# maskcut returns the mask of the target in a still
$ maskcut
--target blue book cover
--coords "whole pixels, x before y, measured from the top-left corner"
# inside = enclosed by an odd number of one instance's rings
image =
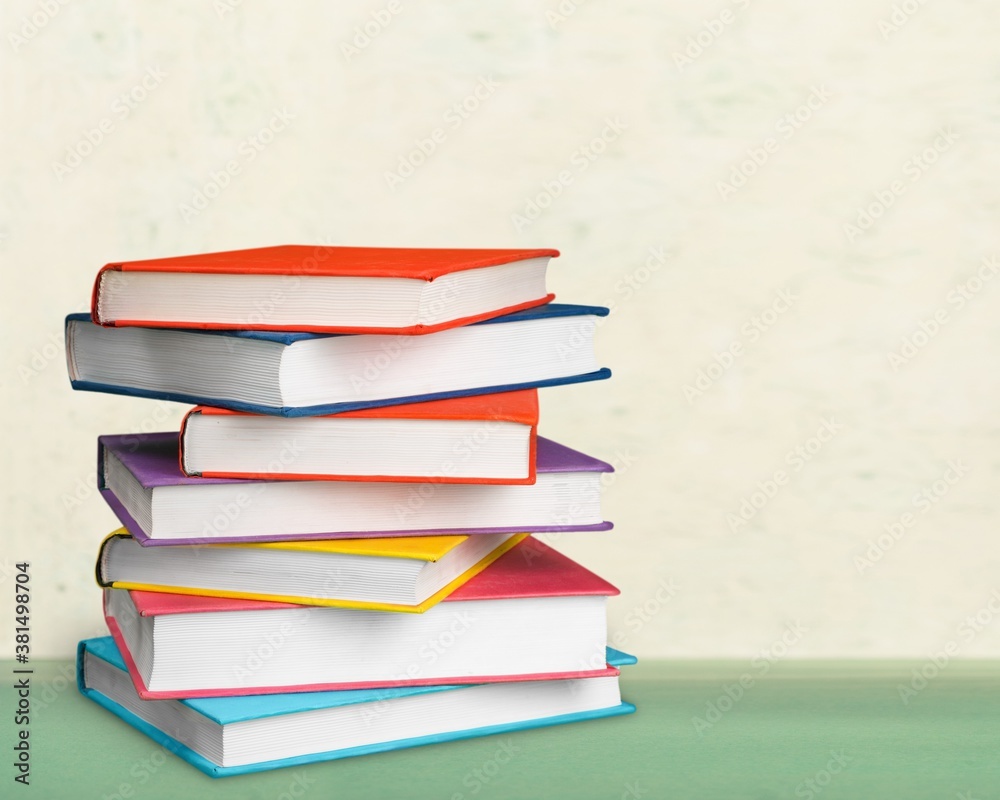
[[[605,708],[517,722],[436,733],[415,738],[401,739],[236,766],[219,766],[139,716],[145,704],[178,704],[222,726],[254,720],[366,703],[375,704],[395,699],[431,695],[442,692],[467,690],[474,687],[449,685],[281,694],[150,701],[141,700],[131,686],[124,661],[111,636],[81,641],[78,646],[77,673],[78,688],[82,694],[113,713],[161,745],[212,777],[220,777],[375,753],[398,749],[632,713],[636,707],[626,702]],[[126,702],[136,710],[131,710],[88,684],[84,667],[87,654],[100,659],[121,672],[123,681],[131,695]],[[610,666],[619,667],[636,663],[635,657],[607,647],[607,661]]]
[[[152,390],[76,379],[71,376],[72,389],[174,401],[188,404],[212,406],[245,412],[293,417],[332,414],[364,409],[450,398],[562,385],[606,379],[612,375],[610,369],[602,368],[589,373],[526,381],[518,383],[483,386],[371,400],[350,401],[308,406],[272,406],[221,397],[213,397],[166,390]],[[550,303],[545,305],[474,323],[468,327],[564,317],[585,316],[605,317],[610,311],[603,307]],[[182,332],[205,336],[214,336],[273,342],[287,347],[301,341],[371,334],[320,334],[264,331],[227,331],[190,329]],[[68,335],[70,323],[79,322],[94,324],[86,312],[66,316],[67,352],[71,349]],[[172,329],[148,329],[166,331]],[[397,338],[387,335],[387,339]]]

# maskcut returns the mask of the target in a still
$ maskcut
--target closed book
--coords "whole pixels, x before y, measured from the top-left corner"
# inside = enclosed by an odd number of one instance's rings
[[[454,685],[198,699],[146,701],[138,698],[121,657],[111,637],[83,640],[78,646],[77,679],[79,692],[211,777],[222,777],[463,739],[632,713],[636,707],[621,700],[617,676],[460,686]],[[635,659],[610,650],[614,664],[626,665]]]
[[[108,626],[119,645],[140,696],[150,698],[206,696],[453,683],[473,683],[606,674],[607,598],[619,592],[613,585],[541,542],[529,537],[423,614],[389,614],[373,611],[113,589],[105,589],[105,614]]]
[[[85,315],[69,315],[65,330],[68,369],[73,388],[159,399],[280,416],[313,416],[383,406],[605,379],[611,374],[597,364],[592,338],[598,319],[608,314],[607,308],[550,304],[481,322],[418,337],[379,334],[345,335],[255,331],[207,331],[139,327],[107,328],[95,324]]]
[[[473,537],[464,535],[371,539],[352,539],[193,545],[177,545],[165,548],[144,548],[123,528],[106,537],[100,549],[95,570],[100,586],[181,594],[278,601],[308,605],[419,613],[430,609],[528,535],[501,533]]]
[[[107,264],[97,275],[92,302],[92,319],[101,325],[321,332],[421,334],[461,325],[548,302],[554,297],[544,289],[547,262],[559,252],[551,249],[488,249],[390,248],[284,245],[278,246]]]
[[[287,417],[255,414],[198,406],[185,417],[180,434],[180,464],[187,476],[285,480],[337,480],[419,482],[532,484],[535,480],[535,452],[538,411],[537,389],[455,398],[321,416]]]
[[[281,480],[254,481],[229,478],[198,478],[185,476],[180,469],[177,433],[107,435],[98,438],[98,489],[124,525],[142,546],[306,539],[366,538],[454,533],[472,534],[578,530],[607,530],[612,526],[601,519],[601,476],[614,470],[609,464],[539,436],[536,445],[536,481],[531,485],[425,482]]]

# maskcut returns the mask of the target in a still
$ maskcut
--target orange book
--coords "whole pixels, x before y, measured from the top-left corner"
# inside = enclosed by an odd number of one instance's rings
[[[260,330],[324,333],[383,333],[422,334],[476,322],[549,302],[554,296],[545,290],[545,275],[548,261],[560,253],[551,249],[482,249],[384,248],[284,245],[271,247],[108,264],[97,274],[92,301],[92,319],[100,325],[211,329]]]
[[[501,484],[533,484],[536,479],[536,453],[538,410],[537,390],[531,389],[360,410],[325,416],[282,417],[247,413],[202,406],[195,407],[183,420],[180,437],[180,466],[186,476],[270,480],[325,480]]]

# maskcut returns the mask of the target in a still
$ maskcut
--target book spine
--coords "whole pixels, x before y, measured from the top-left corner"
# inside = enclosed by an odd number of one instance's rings
[[[188,411],[184,416],[181,423],[178,440],[178,452],[179,466],[183,475],[190,477],[202,477],[201,473],[192,472],[187,469],[185,461],[186,439],[187,426],[190,418],[193,414],[202,414],[200,407],[195,407]]]
[[[104,321],[101,317],[101,310],[103,283],[106,276],[110,271],[122,272],[122,264],[107,264],[98,271],[93,288],[91,299],[91,318],[94,323],[107,327],[114,327],[115,321]]]
[[[132,538],[129,534],[116,532],[107,535],[100,545],[95,567],[95,576],[97,584],[102,588],[113,588],[114,584],[106,578],[106,561],[109,549],[112,545],[112,541],[118,539],[128,539]]]

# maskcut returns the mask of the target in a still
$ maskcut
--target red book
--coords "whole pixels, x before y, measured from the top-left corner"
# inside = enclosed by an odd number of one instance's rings
[[[527,538],[424,614],[405,614],[114,589],[105,590],[105,617],[139,694],[145,699],[253,694],[579,677],[616,674],[606,663],[606,599],[619,591],[606,581],[538,540]]]
[[[359,410],[326,416],[286,417],[245,413],[203,406],[195,407],[183,420],[180,437],[180,465],[185,475],[199,477],[275,480],[329,480],[498,484],[525,485],[535,484],[538,410],[537,390],[533,389]]]
[[[380,248],[284,245],[271,247],[108,264],[97,274],[92,303],[92,319],[101,325],[339,333],[383,333],[422,334],[476,322],[549,302],[554,296],[544,289],[547,262],[559,252],[551,249],[480,249]]]

